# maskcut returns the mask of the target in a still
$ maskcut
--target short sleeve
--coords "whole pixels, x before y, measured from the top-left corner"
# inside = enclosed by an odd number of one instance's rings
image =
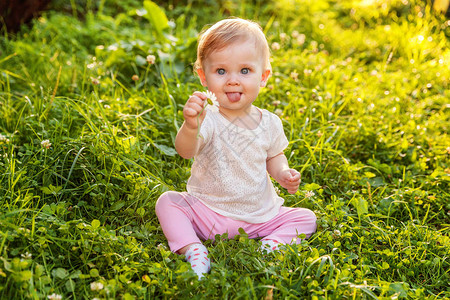
[[[278,116],[275,115],[270,113],[270,122],[269,126],[271,133],[271,145],[267,152],[268,158],[274,157],[275,156],[281,152],[287,147],[289,143],[283,129],[283,126],[281,120]]]

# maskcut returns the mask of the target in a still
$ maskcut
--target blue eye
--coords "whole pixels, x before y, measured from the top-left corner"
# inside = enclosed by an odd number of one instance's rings
[[[248,74],[250,72],[249,68],[243,68],[241,71],[242,74]]]
[[[220,75],[224,75],[225,74],[225,70],[223,69],[218,69],[216,72]]]

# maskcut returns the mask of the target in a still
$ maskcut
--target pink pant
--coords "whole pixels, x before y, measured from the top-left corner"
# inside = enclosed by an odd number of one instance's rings
[[[292,243],[294,238],[303,233],[308,237],[316,231],[316,216],[311,210],[303,208],[297,208],[281,207],[279,213],[272,219],[264,223],[255,224],[234,220],[216,213],[204,205],[201,201],[185,192],[182,193],[172,191],[164,193],[158,200],[155,209],[163,231],[167,239],[171,251],[176,252],[180,249],[192,243],[201,243],[202,240],[214,239],[216,234],[228,233],[228,237],[232,238],[239,233],[238,229],[243,228],[250,238],[266,237],[264,239],[272,239],[287,244]],[[297,239],[295,243],[300,243],[301,239]]]

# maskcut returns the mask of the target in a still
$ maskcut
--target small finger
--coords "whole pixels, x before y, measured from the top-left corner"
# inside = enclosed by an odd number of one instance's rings
[[[198,97],[203,100],[206,100],[207,99],[206,95],[202,92],[198,91],[196,91],[192,94],[197,97]]]
[[[292,182],[288,182],[288,186],[294,187],[298,187],[300,183],[299,181],[294,181]]]
[[[192,108],[187,107],[187,108],[184,109],[184,114],[187,116],[192,117],[197,116],[199,112],[196,110]]]
[[[203,109],[203,102],[198,103],[196,102],[194,103],[190,103],[189,107],[199,112]]]
[[[299,172],[294,169],[290,169],[291,178],[293,178],[295,180],[299,179],[301,176],[301,174]]]
[[[187,102],[187,104],[196,104],[200,106],[202,106],[204,102],[204,100],[194,95],[190,96]]]
[[[298,186],[288,186],[287,190],[289,191],[290,189],[290,191],[295,190],[295,191],[298,190]]]

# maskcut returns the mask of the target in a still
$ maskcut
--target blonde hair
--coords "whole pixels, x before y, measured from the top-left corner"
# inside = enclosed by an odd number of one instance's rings
[[[197,59],[194,65],[194,71],[202,68],[204,62],[212,52],[220,50],[235,42],[253,39],[255,43],[256,48],[262,50],[262,57],[265,69],[270,69],[270,64],[269,59],[270,55],[270,51],[267,40],[260,25],[255,22],[238,18],[233,18],[229,19],[225,19],[218,22],[206,30],[202,31],[199,38],[197,52]]]

